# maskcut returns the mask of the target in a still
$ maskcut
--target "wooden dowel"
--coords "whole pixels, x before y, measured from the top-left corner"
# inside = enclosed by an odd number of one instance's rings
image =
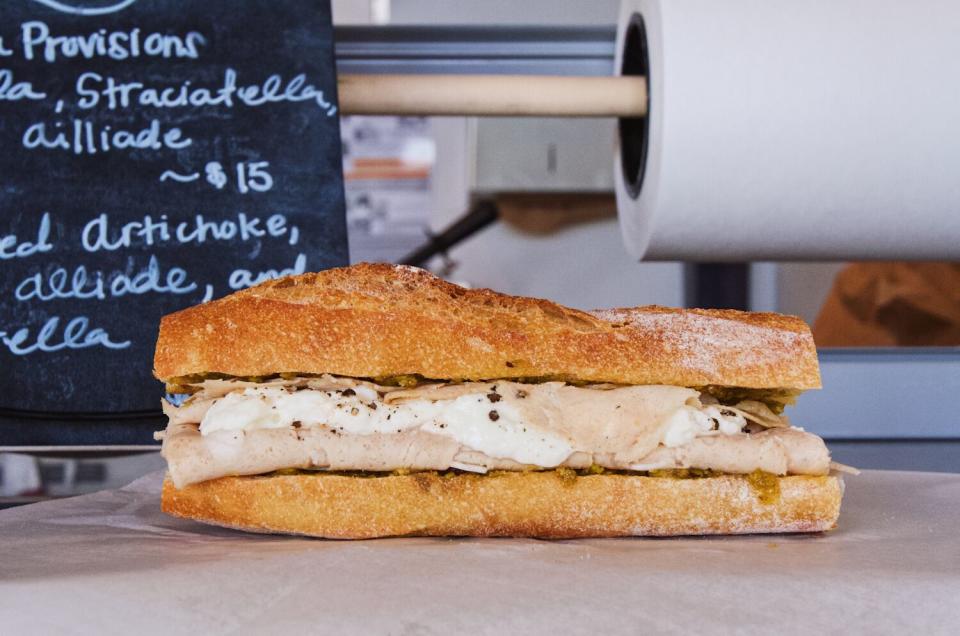
[[[647,90],[645,77],[591,77],[512,75],[431,75],[347,74],[339,76],[338,83],[340,112],[344,114],[387,115],[611,117],[641,117],[647,113]]]

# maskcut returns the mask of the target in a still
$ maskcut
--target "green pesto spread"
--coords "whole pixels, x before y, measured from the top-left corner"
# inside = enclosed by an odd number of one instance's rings
[[[762,471],[758,469],[745,476],[745,478],[761,503],[769,505],[776,504],[780,499],[780,480],[778,476],[774,474]]]

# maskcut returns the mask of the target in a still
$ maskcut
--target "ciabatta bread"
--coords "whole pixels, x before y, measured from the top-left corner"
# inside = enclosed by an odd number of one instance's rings
[[[296,534],[339,539],[355,539],[394,536],[498,536],[554,538],[806,532],[824,531],[836,526],[842,493],[842,480],[831,476],[792,476],[776,478],[780,494],[767,503],[746,477],[733,475],[692,479],[605,474],[573,477],[560,471],[488,474],[484,475],[421,473],[400,476],[358,477],[324,473],[221,478],[176,489],[168,478],[163,487],[162,509],[170,514],[221,526],[255,532]]]
[[[440,380],[523,379],[546,378],[585,383],[660,384],[694,387],[714,386],[799,391],[821,386],[815,347],[809,328],[798,318],[774,314],[716,310],[679,310],[653,306],[588,312],[573,310],[548,301],[461,288],[416,268],[375,264],[363,264],[270,281],[221,299],[163,317],[153,366],[156,377],[167,382],[195,374],[219,373],[235,376],[263,376],[278,373],[321,373],[364,378],[411,375]]]

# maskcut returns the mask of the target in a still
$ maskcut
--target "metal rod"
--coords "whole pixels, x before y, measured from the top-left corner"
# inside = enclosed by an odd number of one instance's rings
[[[440,234],[429,237],[428,241],[399,261],[403,264],[423,267],[425,263],[438,254],[442,254],[462,241],[472,236],[497,220],[499,213],[497,206],[492,200],[480,200],[475,203],[471,209]]]

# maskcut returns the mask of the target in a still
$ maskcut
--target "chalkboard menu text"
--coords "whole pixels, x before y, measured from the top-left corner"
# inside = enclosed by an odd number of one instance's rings
[[[241,290],[271,277],[347,264],[341,155],[329,0],[7,0],[0,9],[0,415],[47,414],[144,413],[157,411],[162,388],[151,376],[151,363],[159,319],[165,313]]]

